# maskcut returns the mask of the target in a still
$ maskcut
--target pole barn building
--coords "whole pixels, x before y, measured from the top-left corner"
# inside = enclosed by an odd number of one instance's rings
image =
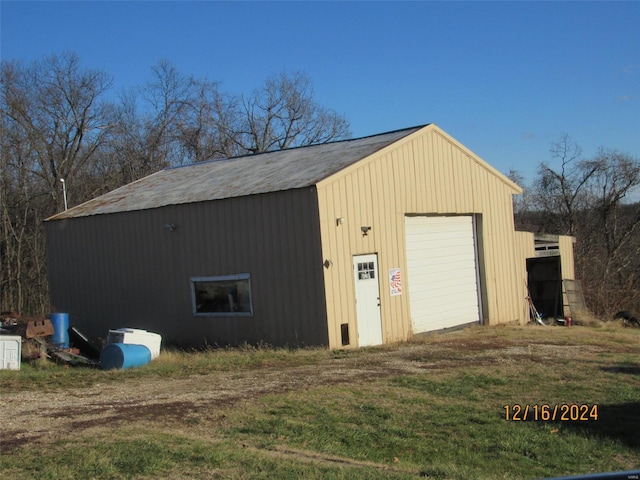
[[[46,227],[52,309],[70,314],[70,323],[91,339],[106,338],[109,329],[124,327],[140,328],[161,334],[165,344],[198,346],[264,342],[276,346],[324,345],[333,348],[351,348],[406,340],[415,334],[465,325],[528,321],[525,284],[527,251],[534,251],[533,235],[519,235],[514,229],[512,194],[522,193],[520,188],[434,124],[369,137],[165,169],[47,219]]]

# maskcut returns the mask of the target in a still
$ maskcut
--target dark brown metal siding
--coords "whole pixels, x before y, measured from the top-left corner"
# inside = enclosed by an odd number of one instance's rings
[[[328,345],[328,340],[317,201],[315,187],[238,198],[46,222],[52,309],[70,314],[70,324],[93,339],[106,338],[109,329],[124,327],[141,328],[162,334],[165,344],[187,345],[256,343],[261,342],[279,346]],[[250,273],[254,316],[250,317],[194,317],[192,313],[190,278],[196,276],[214,276]],[[175,231],[165,230],[165,224],[176,224]]]

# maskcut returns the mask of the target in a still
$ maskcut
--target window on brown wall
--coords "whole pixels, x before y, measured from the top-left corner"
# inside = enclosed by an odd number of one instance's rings
[[[238,274],[234,275],[199,277],[191,277],[191,283],[192,303],[194,316],[253,316],[253,310],[251,296],[250,274]]]

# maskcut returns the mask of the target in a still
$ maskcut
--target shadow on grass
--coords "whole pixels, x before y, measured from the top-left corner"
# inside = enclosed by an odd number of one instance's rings
[[[620,365],[604,367],[601,367],[601,370],[612,373],[620,373],[632,375],[640,375],[640,365],[636,364],[627,364],[625,365]]]
[[[589,436],[596,436],[618,441],[633,449],[640,449],[640,435],[637,434],[640,430],[640,401],[617,404],[605,404],[598,405],[598,417],[596,421],[592,419],[585,421],[559,421],[551,422],[562,426],[563,429],[567,429],[583,433]]]

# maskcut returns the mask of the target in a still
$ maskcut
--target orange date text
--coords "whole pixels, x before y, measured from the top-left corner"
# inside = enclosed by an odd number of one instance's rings
[[[504,406],[505,418],[508,421],[594,421],[598,420],[598,405],[578,404],[513,404]]]

